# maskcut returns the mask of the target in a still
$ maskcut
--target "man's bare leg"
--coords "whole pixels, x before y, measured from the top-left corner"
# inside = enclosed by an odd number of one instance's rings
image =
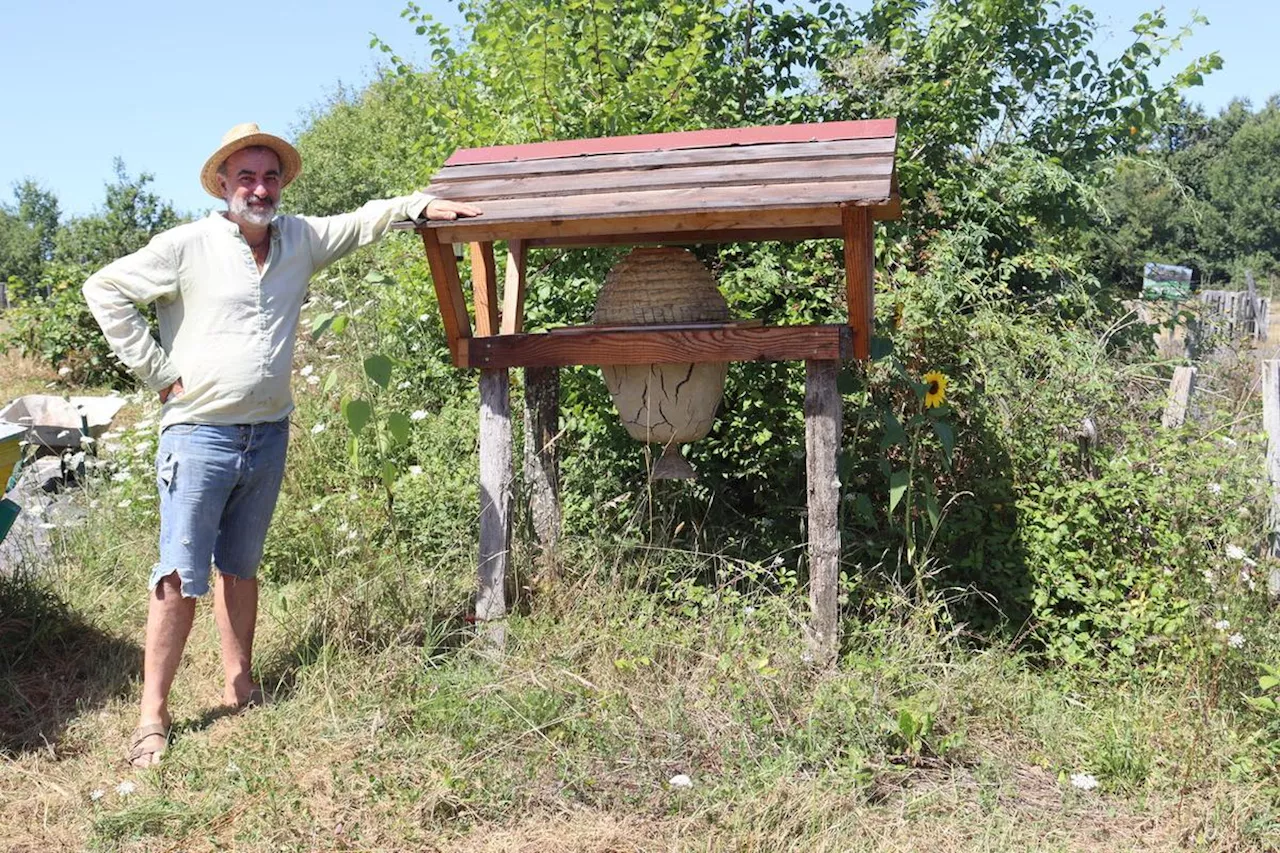
[[[244,580],[218,572],[215,584],[214,607],[215,620],[219,631],[225,678],[223,703],[239,707],[249,702],[257,688],[251,678],[251,662],[258,601],[258,583],[256,579]]]
[[[194,618],[196,599],[182,596],[179,575],[175,572],[159,580],[149,598],[144,659],[144,681],[139,722],[139,727],[158,724],[167,728],[172,723],[167,701]],[[139,756],[134,763],[138,766],[148,766],[159,761],[159,753],[165,745],[164,735],[152,734],[137,744]]]

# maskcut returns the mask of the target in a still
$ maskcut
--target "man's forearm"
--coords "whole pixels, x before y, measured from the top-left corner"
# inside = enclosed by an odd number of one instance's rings
[[[149,325],[136,306],[109,281],[98,274],[88,279],[83,289],[84,296],[108,343],[115,355],[151,390],[159,392],[171,385],[181,377],[179,371],[153,336]]]

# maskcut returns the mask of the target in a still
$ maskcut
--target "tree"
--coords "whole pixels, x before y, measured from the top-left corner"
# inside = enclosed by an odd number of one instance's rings
[[[151,174],[144,172],[133,178],[128,174],[123,159],[115,158],[116,182],[106,185],[105,205],[92,215],[76,218],[67,222],[56,238],[54,256],[57,261],[95,269],[142,247],[155,235],[180,223],[183,219],[170,204],[148,190],[147,185],[154,179]]]
[[[51,257],[59,218],[57,197],[30,178],[13,185],[15,205],[0,205],[0,283],[15,278],[32,285],[39,279],[43,265]]]

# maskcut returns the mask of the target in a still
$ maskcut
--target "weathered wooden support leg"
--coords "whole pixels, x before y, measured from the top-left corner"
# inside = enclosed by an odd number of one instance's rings
[[[1280,557],[1280,360],[1263,360],[1262,364],[1263,424],[1268,440],[1266,456],[1267,475],[1271,486],[1270,529],[1270,554],[1274,557]],[[1280,600],[1280,569],[1272,569],[1267,580],[1268,595],[1273,602]]]
[[[525,369],[524,458],[525,481],[529,492],[529,503],[535,540],[543,555],[553,553],[560,537],[562,522],[559,488],[558,455],[556,451],[559,414],[559,380],[558,367],[532,367]]]
[[[480,378],[479,448],[480,486],[480,530],[476,608],[477,627],[492,650],[501,650],[505,644],[506,597],[505,588],[511,541],[512,436],[511,430],[509,381],[507,368],[482,370]]]
[[[806,386],[804,406],[806,429],[806,452],[811,616],[806,635],[809,657],[820,667],[834,663],[838,645],[837,603],[841,546],[838,519],[840,487],[837,464],[841,444],[842,412],[837,383],[840,361],[806,361]]]

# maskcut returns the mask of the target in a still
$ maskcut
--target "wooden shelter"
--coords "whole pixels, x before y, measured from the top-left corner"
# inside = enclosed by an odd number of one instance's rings
[[[540,539],[554,541],[558,528],[555,457],[549,442],[555,433],[556,370],[559,366],[761,360],[804,360],[807,366],[805,402],[812,615],[810,639],[816,659],[829,660],[834,653],[839,554],[837,459],[842,409],[835,379],[842,359],[869,358],[873,313],[873,221],[898,217],[900,210],[894,167],[896,120],[878,120],[685,132],[466,149],[455,152],[433,178],[427,191],[446,199],[478,203],[485,212],[477,218],[400,224],[422,235],[454,364],[481,370],[481,505],[479,621],[505,617],[504,581],[510,540],[512,461],[507,369],[525,367],[528,400],[526,475],[543,493],[532,496]],[[527,249],[545,247],[803,240],[818,238],[843,239],[848,309],[848,323],[778,327],[736,322],[626,327],[580,326],[535,334],[523,332]],[[470,245],[475,323],[469,317],[453,245]],[[506,264],[500,294],[494,242],[506,241]]]

